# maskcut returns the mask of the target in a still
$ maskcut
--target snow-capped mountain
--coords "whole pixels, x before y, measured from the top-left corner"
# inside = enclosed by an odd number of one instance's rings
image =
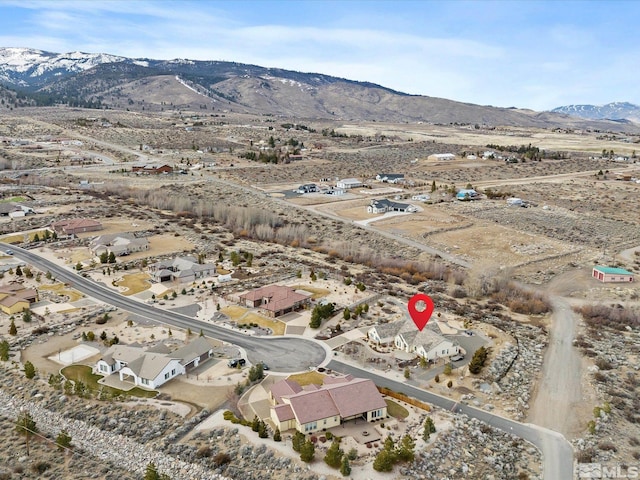
[[[576,116],[582,118],[597,120],[630,120],[636,122],[640,122],[640,106],[626,102],[613,102],[608,104],[599,106],[593,105],[572,105],[557,107],[551,111],[555,113],[561,113]]]
[[[95,54],[79,52],[73,52],[61,54],[26,48],[0,48],[0,81],[13,85],[23,87],[35,87],[45,84],[54,77],[85,71],[103,63],[126,62],[142,65],[146,64],[144,60],[134,60],[118,56],[100,53]]]

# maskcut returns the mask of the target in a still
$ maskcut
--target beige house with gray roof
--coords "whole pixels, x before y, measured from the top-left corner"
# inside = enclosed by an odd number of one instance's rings
[[[407,320],[377,325],[370,328],[367,333],[369,340],[379,344],[393,344],[396,349],[415,354],[428,360],[433,360],[444,357],[449,357],[460,353],[460,346],[455,342],[448,339],[441,334],[436,321],[432,321],[420,332],[411,320]]]
[[[178,375],[182,375],[195,368],[202,362],[213,356],[213,347],[205,337],[198,337],[188,344],[172,352],[165,344],[159,344],[146,350],[140,347],[121,345],[114,345],[109,348],[93,368],[94,373],[106,375],[118,373],[121,382],[129,381],[136,385],[144,388],[155,389]]]

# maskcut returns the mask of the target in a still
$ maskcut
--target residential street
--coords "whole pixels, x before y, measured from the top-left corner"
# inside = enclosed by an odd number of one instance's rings
[[[539,447],[543,455],[544,477],[550,479],[570,479],[573,474],[573,451],[570,443],[560,434],[532,424],[523,424],[420,389],[348,364],[332,359],[330,350],[320,342],[293,336],[274,338],[249,336],[172,312],[159,309],[124,296],[77,274],[68,268],[58,265],[30,251],[11,245],[0,243],[0,248],[13,250],[15,256],[36,266],[44,271],[49,270],[58,278],[66,282],[81,292],[105,303],[153,320],[194,331],[202,331],[207,335],[237,345],[244,350],[250,362],[266,361],[274,371],[289,372],[304,370],[323,365],[336,371],[374,380],[376,384],[404,393],[442,408],[476,418],[494,427],[524,439]],[[560,332],[559,342],[563,341],[567,332]],[[558,302],[555,307],[563,307]]]

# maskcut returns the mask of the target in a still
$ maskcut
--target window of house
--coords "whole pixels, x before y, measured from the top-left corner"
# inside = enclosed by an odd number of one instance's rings
[[[171,374],[173,377],[175,375],[176,371],[175,369],[172,369]]]
[[[168,373],[169,372],[165,373],[164,377],[165,379],[169,379],[170,374]]]

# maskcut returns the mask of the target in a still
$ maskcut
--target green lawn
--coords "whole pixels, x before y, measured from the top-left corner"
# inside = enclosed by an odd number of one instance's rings
[[[0,200],[0,203],[17,202],[24,202],[26,199],[26,197],[20,196],[15,196],[13,197],[5,198]]]
[[[408,410],[402,406],[392,400],[386,399],[387,407],[387,411],[388,415],[393,417],[402,419],[406,418],[409,414]]]
[[[102,378],[100,375],[92,374],[91,367],[83,365],[69,365],[71,366],[64,367],[61,372],[67,379],[74,381],[81,381],[86,385],[89,390],[96,392],[100,390],[110,396],[127,395],[145,398],[154,398],[159,393],[156,391],[150,391],[136,387],[130,390],[125,391],[111,387],[98,384],[98,380]]]

